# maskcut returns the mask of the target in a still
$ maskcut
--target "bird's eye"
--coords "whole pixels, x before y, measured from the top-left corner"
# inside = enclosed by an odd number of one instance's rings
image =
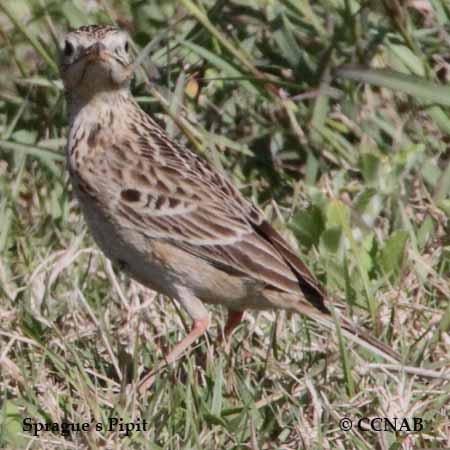
[[[128,54],[129,48],[129,43],[130,42],[126,41],[124,47],[125,52],[127,52]]]
[[[65,43],[64,50],[64,54],[65,56],[69,56],[73,55],[75,49],[74,48],[73,44],[66,40]]]

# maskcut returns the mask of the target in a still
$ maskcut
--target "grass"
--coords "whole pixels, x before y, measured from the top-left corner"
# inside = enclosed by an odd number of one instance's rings
[[[420,2],[331,0],[215,1],[102,1],[3,0],[0,9],[0,448],[10,449],[209,449],[397,449],[450,447],[450,305],[450,195],[448,26],[450,10],[445,0]],[[58,80],[56,43],[67,29],[90,23],[117,23],[130,31],[137,52],[151,41],[150,54],[137,74],[132,89],[144,109],[164,122],[168,132],[223,168],[294,246],[331,293],[348,304],[348,313],[400,353],[406,367],[394,367],[296,315],[250,312],[234,336],[230,353],[213,343],[224,322],[224,311],[212,308],[213,327],[179,363],[162,371],[146,395],[137,396],[136,384],[144,370],[157,366],[166,351],[185,334],[190,322],[171,300],[152,293],[113,269],[93,243],[71,193],[64,162],[64,148],[67,131],[62,86]],[[358,431],[356,421],[360,417],[421,418],[426,426],[419,432]],[[129,423],[147,422],[146,431],[107,430],[111,416]],[[23,427],[26,419],[51,426],[37,436]],[[50,429],[63,421],[88,426],[88,431]],[[344,417],[355,421],[352,431],[342,431],[338,425]]]

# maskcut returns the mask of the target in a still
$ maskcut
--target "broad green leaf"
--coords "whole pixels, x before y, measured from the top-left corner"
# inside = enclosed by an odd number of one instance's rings
[[[1,448],[25,448],[26,439],[23,435],[22,424],[22,415],[16,402],[12,400],[6,400],[3,404],[2,408],[0,411],[0,446],[5,446]]]
[[[335,226],[331,227],[324,231],[321,236],[321,242],[328,251],[332,253],[338,253],[341,247],[342,243],[343,235],[341,226]]]
[[[354,206],[358,211],[362,213],[366,211],[370,205],[373,197],[376,196],[377,192],[374,188],[368,188],[366,189],[365,189],[357,195],[354,201]]]
[[[429,238],[433,235],[435,228],[435,224],[433,219],[429,216],[428,215],[421,225],[417,233],[417,244],[420,249],[424,248]]]
[[[29,145],[33,145],[34,144],[36,140],[37,132],[33,130],[34,131],[24,130],[26,129],[22,129],[14,132],[11,136],[12,140],[21,143]]]
[[[391,276],[395,276],[399,274],[403,260],[407,241],[409,236],[408,232],[404,230],[396,230],[389,238],[386,242],[380,253],[379,262],[381,268],[384,273]]]
[[[436,164],[434,160],[427,160],[423,166],[421,170],[421,175],[426,183],[430,185],[432,187],[436,186],[437,183],[442,173],[440,169]]]
[[[324,230],[324,220],[321,209],[314,205],[306,209],[301,210],[295,214],[294,218],[289,226],[294,232],[301,245],[308,247],[317,245],[321,235]]]
[[[380,161],[379,157],[370,153],[363,153],[360,158],[360,169],[364,178],[366,182],[370,183],[374,183],[378,180],[380,168]]]
[[[327,227],[333,226],[337,225],[343,227],[349,226],[350,222],[350,211],[347,205],[340,201],[336,200],[332,200],[329,204],[326,213],[326,221]]]

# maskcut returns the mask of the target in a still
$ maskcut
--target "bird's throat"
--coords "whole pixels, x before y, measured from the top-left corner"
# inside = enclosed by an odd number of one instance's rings
[[[87,95],[83,92],[75,91],[66,95],[67,99],[69,122],[71,128],[75,123],[80,121],[84,122],[88,122],[105,119],[110,116],[110,112],[120,111],[125,103],[129,102],[133,98],[127,88],[108,91],[101,91]]]

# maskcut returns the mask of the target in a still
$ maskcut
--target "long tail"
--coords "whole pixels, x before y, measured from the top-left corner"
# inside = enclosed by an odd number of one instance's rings
[[[399,363],[401,360],[401,356],[390,347],[382,342],[360,326],[354,324],[344,317],[340,317],[339,320],[340,325],[343,332],[348,338],[378,355],[394,363]]]
[[[393,363],[399,363],[401,360],[401,356],[389,346],[383,343],[363,328],[353,323],[336,311],[335,313],[336,319],[333,315],[319,312],[310,305],[300,302],[296,305],[295,310],[301,314],[311,318],[327,328],[336,331],[336,322],[338,322],[343,335],[375,354],[376,354]]]
[[[360,345],[392,362],[400,362],[400,355],[370,334],[364,329],[354,324],[336,311],[336,320],[330,311],[334,309],[331,305],[325,290],[320,285],[303,262],[298,257],[279,234],[267,221],[252,225],[256,233],[268,241],[283,258],[298,280],[299,290],[298,294],[285,292],[284,302],[280,302],[278,297],[283,294],[278,292],[275,296],[267,289],[264,294],[270,298],[270,303],[284,309],[292,309],[317,321],[328,328],[336,329],[336,321],[339,322],[343,334]]]

